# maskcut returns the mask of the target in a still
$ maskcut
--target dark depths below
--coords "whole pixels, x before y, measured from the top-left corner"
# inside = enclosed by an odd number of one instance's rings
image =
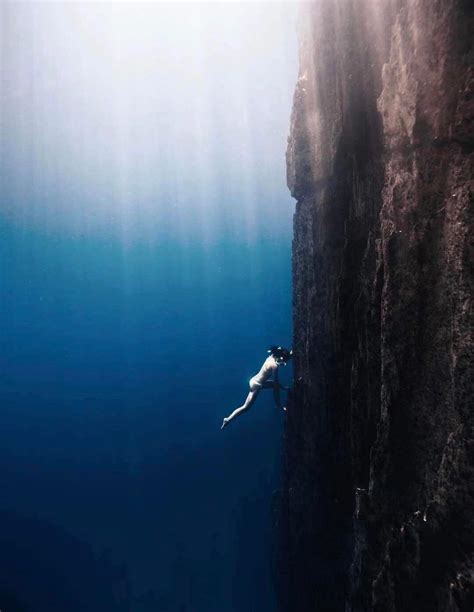
[[[281,609],[293,612],[338,611],[472,611],[474,607],[474,539],[472,373],[472,278],[473,62],[473,5],[462,0],[320,1],[305,5],[300,19],[300,71],[295,93],[287,158],[289,187],[297,201],[293,244],[295,388],[286,426],[283,488],[274,514],[278,543],[275,563]]]

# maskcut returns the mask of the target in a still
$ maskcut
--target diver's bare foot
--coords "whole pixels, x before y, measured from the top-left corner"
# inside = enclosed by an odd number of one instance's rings
[[[223,421],[221,428],[221,430],[228,424],[229,420],[228,418],[224,418]]]

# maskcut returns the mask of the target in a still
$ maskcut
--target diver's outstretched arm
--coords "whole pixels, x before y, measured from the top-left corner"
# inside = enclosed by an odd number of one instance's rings
[[[274,394],[275,402],[278,408],[282,408],[281,405],[280,395],[279,391],[282,390],[288,391],[292,388],[281,384],[280,384],[278,380],[268,380],[263,383],[263,389],[273,389]],[[284,411],[286,409],[283,407]]]
[[[222,429],[233,419],[243,413],[250,409],[251,406],[254,402],[259,392],[259,388],[257,390],[249,392],[244,404],[240,407],[234,410],[228,417],[224,418],[221,428]]]
[[[279,381],[278,374],[278,367],[275,371],[274,375],[274,379],[273,390],[275,403],[278,409],[282,409],[280,395],[280,391],[281,385]]]
[[[290,388],[292,387],[283,385],[277,381],[273,381],[271,380],[263,383],[263,388],[268,389],[266,388],[271,388],[273,389],[276,385],[278,386],[280,390],[288,391],[292,389]]]
[[[275,403],[278,409],[282,409],[280,395],[280,385],[278,381],[276,381],[273,387],[273,391]]]

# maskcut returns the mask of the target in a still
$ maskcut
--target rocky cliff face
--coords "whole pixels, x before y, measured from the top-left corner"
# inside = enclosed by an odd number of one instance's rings
[[[276,518],[279,536],[278,579],[281,608],[293,612],[326,611],[448,611],[474,610],[474,448],[472,403],[472,197],[474,88],[473,5],[465,0],[319,0],[303,5],[300,21],[300,72],[296,88],[287,157],[289,187],[296,200],[293,246],[295,387],[286,425],[284,482]]]

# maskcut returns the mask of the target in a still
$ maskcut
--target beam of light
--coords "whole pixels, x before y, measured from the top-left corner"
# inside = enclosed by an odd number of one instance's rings
[[[56,231],[89,232],[114,232],[126,241],[138,236],[174,235],[186,242],[198,235],[205,243],[230,228],[253,239],[260,223],[271,223],[272,201],[279,198],[284,180],[284,138],[279,127],[290,103],[273,105],[275,97],[288,96],[295,76],[288,67],[293,58],[287,51],[294,42],[288,39],[288,20],[294,20],[295,7],[288,3],[192,3],[187,5],[166,3],[6,3],[0,10],[1,23],[0,176],[0,214],[16,221]],[[283,74],[280,86],[271,73],[277,69]]]

